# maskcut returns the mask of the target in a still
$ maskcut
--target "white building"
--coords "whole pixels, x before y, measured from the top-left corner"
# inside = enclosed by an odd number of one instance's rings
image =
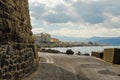
[[[39,33],[41,34],[37,34],[33,35],[36,42],[41,43],[49,43],[51,38],[51,35],[46,33]]]

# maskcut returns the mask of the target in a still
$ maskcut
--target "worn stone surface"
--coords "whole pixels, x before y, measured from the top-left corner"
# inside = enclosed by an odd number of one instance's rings
[[[104,61],[98,58],[93,57],[89,56],[84,56],[68,55],[70,56],[63,54],[61,54],[43,53],[40,52],[39,54],[40,60],[40,65],[38,70],[27,79],[23,79],[26,80],[120,80],[120,65],[114,65],[107,63]]]
[[[35,45],[34,46],[34,41],[32,35],[31,29],[32,29],[30,22],[29,10],[28,5],[28,0],[0,0],[0,80],[18,80],[28,75],[36,69],[37,65],[37,49]]]
[[[32,28],[30,22],[29,11],[28,4],[28,0],[0,0],[0,43],[3,42],[1,43],[14,42],[30,43],[33,43],[34,39],[33,41],[32,34],[31,30]]]
[[[104,55],[103,59],[108,62],[115,64],[120,64],[120,49],[116,48],[109,48],[104,50]]]
[[[1,64],[0,69],[0,80],[17,80],[21,79],[21,78],[26,76],[30,74],[30,73],[34,71],[37,65],[37,57],[35,49],[35,45],[25,44],[8,44],[6,45],[1,45],[0,48],[0,66]]]

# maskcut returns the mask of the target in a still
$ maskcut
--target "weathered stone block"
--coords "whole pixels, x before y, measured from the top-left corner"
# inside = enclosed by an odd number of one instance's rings
[[[115,64],[120,64],[120,49],[115,48],[111,48],[109,49],[104,49],[104,55],[103,59],[108,62]]]
[[[103,59],[103,52],[92,52],[91,55],[92,56]]]

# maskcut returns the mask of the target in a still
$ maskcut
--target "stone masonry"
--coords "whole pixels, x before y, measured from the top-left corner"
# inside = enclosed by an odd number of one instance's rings
[[[24,44],[9,44],[5,45],[1,45],[0,48],[0,66],[1,64],[0,69],[0,80],[18,80],[28,75],[35,70],[35,69],[37,65],[37,56],[36,52],[37,54],[36,50],[37,52],[35,45],[32,45],[28,44],[30,45],[26,44],[28,45]]]
[[[22,78],[27,76],[34,71],[37,67],[37,48],[35,44],[34,46],[34,39],[33,39],[31,30],[32,28],[30,23],[29,8],[28,4],[28,0],[0,0],[0,80],[20,80]]]
[[[13,42],[14,44],[14,42],[27,43],[33,43],[34,41],[32,35],[31,29],[32,29],[30,22],[29,11],[28,4],[28,0],[0,0],[0,42],[5,43],[9,42]]]

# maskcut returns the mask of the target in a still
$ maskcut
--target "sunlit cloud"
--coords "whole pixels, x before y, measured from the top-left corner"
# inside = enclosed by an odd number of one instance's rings
[[[31,23],[33,27],[33,33],[47,32],[53,35],[65,36],[78,37],[95,37],[93,36],[103,37],[120,36],[120,9],[119,0],[29,0],[30,6]]]
[[[33,34],[37,34],[42,33],[43,30],[44,32],[44,29],[42,28],[33,28],[32,30]]]

